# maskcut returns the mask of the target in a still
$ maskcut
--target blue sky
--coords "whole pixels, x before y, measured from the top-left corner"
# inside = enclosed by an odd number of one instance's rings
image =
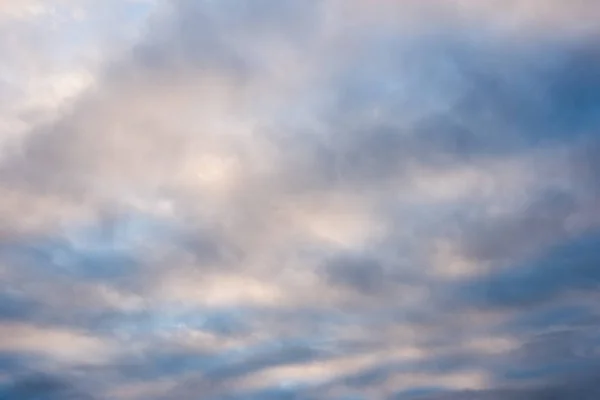
[[[600,6],[597,1],[355,0],[106,0],[0,1],[0,375],[0,400],[32,399],[163,400],[332,399],[416,400],[597,399],[600,364],[600,161]]]

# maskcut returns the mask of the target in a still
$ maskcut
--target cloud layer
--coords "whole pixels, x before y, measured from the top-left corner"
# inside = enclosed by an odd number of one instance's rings
[[[0,1],[0,49],[6,61],[0,73],[0,399],[423,399],[596,399],[595,381],[600,371],[600,336],[598,250],[600,238],[600,65],[598,7],[595,1],[511,1],[309,0],[137,1],[35,0],[18,3]]]

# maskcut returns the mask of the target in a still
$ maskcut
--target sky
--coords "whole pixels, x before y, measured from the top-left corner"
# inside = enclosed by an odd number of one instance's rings
[[[600,398],[600,89],[600,2],[593,0],[0,0],[0,400],[590,400]]]

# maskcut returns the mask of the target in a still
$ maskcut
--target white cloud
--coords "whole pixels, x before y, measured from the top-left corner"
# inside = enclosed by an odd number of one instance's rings
[[[11,323],[2,323],[0,327],[0,337],[3,338],[0,345],[2,351],[22,352],[46,357],[52,362],[70,365],[86,365],[103,364],[109,361],[117,355],[118,348],[115,343],[83,333],[67,329],[39,327],[29,324]]]

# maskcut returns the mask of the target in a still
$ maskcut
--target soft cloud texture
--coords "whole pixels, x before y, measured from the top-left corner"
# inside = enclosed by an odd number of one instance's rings
[[[326,0],[120,1],[0,2],[0,49],[6,61],[0,72],[0,399],[430,399],[596,399],[595,377],[600,370],[598,296],[600,96],[599,6],[593,1],[494,1]]]

